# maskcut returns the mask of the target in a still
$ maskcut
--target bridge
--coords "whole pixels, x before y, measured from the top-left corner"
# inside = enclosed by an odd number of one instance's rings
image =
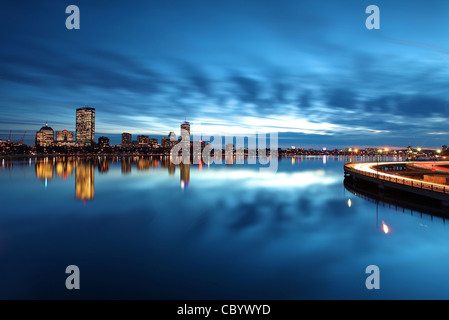
[[[386,189],[395,190],[438,200],[444,205],[449,205],[449,185],[445,182],[449,182],[449,162],[434,162],[378,162],[364,163],[345,163],[344,170],[345,177],[352,179],[356,182],[359,181],[364,181],[375,184],[381,189]]]

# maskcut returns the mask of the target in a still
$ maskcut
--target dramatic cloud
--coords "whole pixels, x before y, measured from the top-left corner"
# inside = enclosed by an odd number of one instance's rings
[[[449,118],[447,86],[449,80],[447,47],[449,2],[436,0],[425,3],[407,3],[407,11],[401,3],[379,1],[382,17],[380,30],[366,30],[365,25],[365,5],[358,1],[326,2],[285,0],[273,2],[251,0],[245,1],[139,1],[127,3],[78,0],[81,13],[81,30],[67,30],[64,23],[66,17],[64,4],[27,1],[19,3],[3,2],[0,6],[0,97],[0,138],[6,138],[13,129],[13,138],[21,137],[26,129],[29,143],[34,133],[47,121],[57,130],[75,130],[75,108],[87,104],[97,109],[97,132],[110,135],[117,144],[120,132],[126,131],[138,134],[166,135],[171,130],[179,131],[179,123],[185,119],[192,122],[192,133],[246,134],[257,131],[279,131],[281,145],[319,146],[374,145],[403,145],[411,143],[428,147],[438,147],[449,142],[445,119]]]

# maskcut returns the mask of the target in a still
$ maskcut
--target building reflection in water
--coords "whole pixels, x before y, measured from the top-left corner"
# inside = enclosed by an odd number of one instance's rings
[[[150,159],[140,158],[138,161],[137,165],[137,169],[140,171],[145,171],[150,169],[151,165],[151,164],[149,160]]]
[[[102,157],[98,165],[98,169],[100,173],[107,173],[109,170],[109,161],[106,157]]]
[[[54,163],[52,158],[42,158],[44,159],[39,159],[36,161],[35,168],[36,176],[37,178],[45,181],[50,180],[52,180],[54,172]]]
[[[133,160],[129,157],[125,157],[121,159],[121,173],[123,174],[127,174],[131,173],[132,168],[131,163],[132,163],[131,160]]]
[[[161,169],[165,169],[168,170],[170,177],[173,177],[175,173],[176,169],[176,167],[172,162],[170,159],[170,157],[160,157],[160,159]]]
[[[94,197],[95,188],[94,187],[94,175],[95,167],[93,161],[86,159],[80,159],[76,162],[76,166],[75,173],[76,171],[75,180],[75,195],[77,199],[86,201],[87,200],[92,200]]]
[[[180,178],[181,188],[184,189],[188,187],[190,182],[190,164],[182,164],[180,165],[181,169]]]
[[[61,177],[64,181],[75,173],[75,195],[76,199],[85,201],[94,199],[95,193],[95,167],[97,166],[100,173],[108,173],[111,167],[113,168],[115,162],[120,162],[122,174],[131,174],[133,166],[136,166],[138,171],[144,171],[157,169],[167,171],[172,178],[176,172],[176,167],[180,167],[180,183],[181,189],[187,188],[190,183],[190,176],[191,164],[185,164],[175,165],[170,159],[170,157],[125,157],[119,158],[97,157],[47,157],[39,159],[34,159],[35,163],[35,172],[38,179],[45,181],[45,188],[47,188],[47,182],[57,177]],[[201,161],[197,168],[200,173],[204,165]],[[3,168],[7,167],[6,162],[2,162]]]
[[[235,158],[231,153],[230,155],[226,154],[225,157],[225,164],[228,165],[234,165],[235,163]]]
[[[62,157],[63,158],[56,158],[55,161],[55,175],[59,177],[62,177],[64,180],[69,176],[73,175],[74,163],[74,159],[70,158],[66,158]]]

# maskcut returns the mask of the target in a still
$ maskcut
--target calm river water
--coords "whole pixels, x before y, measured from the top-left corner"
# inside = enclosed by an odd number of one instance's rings
[[[305,157],[279,159],[277,172],[261,171],[259,165],[242,164],[226,165],[171,165],[169,159],[160,157],[124,158],[120,157],[87,159],[63,158],[0,160],[0,299],[433,299],[449,299],[449,226],[443,218],[370,201],[345,189],[343,167],[345,161],[360,161],[364,158]],[[80,290],[66,290],[66,269],[68,265],[77,265],[80,271]],[[380,289],[368,290],[365,285],[368,265],[377,265],[380,271]]]

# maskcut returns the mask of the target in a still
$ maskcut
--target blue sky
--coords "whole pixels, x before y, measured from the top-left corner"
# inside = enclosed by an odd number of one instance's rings
[[[327,1],[269,0],[221,1],[213,0],[131,1],[5,1],[0,3],[0,138],[7,138],[11,129],[16,140],[27,130],[26,141],[32,142],[36,131],[47,121],[56,130],[75,130],[75,109],[86,104],[96,108],[96,134],[110,136],[113,143],[118,143],[121,131],[156,136],[166,135],[172,130],[179,134],[179,124],[186,119],[192,123],[192,133],[234,135],[278,131],[280,146],[326,147],[363,146],[403,146],[412,145],[435,148],[449,143],[448,108],[449,1]],[[367,30],[365,7],[375,3],[380,9],[380,30]],[[72,4],[80,8],[80,30],[67,30],[65,8]]]

